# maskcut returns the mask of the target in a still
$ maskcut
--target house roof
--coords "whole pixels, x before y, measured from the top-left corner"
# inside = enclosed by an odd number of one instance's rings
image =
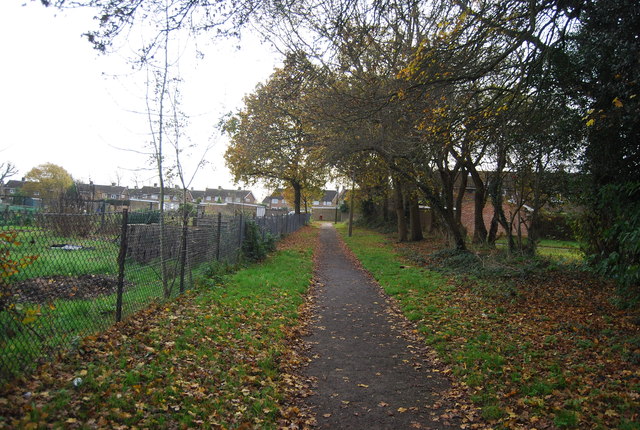
[[[193,198],[196,199],[200,198],[200,199],[204,198],[205,194],[205,191],[201,190],[192,190],[190,191]]]
[[[264,204],[269,204],[271,201],[271,199],[276,198],[284,200],[283,191],[282,189],[275,189],[272,193],[264,198],[262,202]]]
[[[231,190],[219,188],[207,188],[204,192],[204,196],[210,196],[216,198],[220,197],[223,201],[227,197],[235,198],[239,198],[243,200],[253,195],[252,191],[248,190],[238,189]]]
[[[338,193],[338,191],[336,190],[323,190],[324,194],[322,198],[322,201],[326,201],[333,202],[336,197]]]
[[[108,194],[116,194],[120,195],[125,193],[127,189],[125,186],[109,185],[87,184],[81,183],[76,184],[78,192],[85,192],[89,193],[94,192]]]
[[[138,189],[129,190],[129,194],[133,197],[140,197],[144,195],[153,195],[151,194],[160,195],[160,187],[155,186],[144,186]],[[182,188],[175,188],[165,187],[164,190],[165,195],[173,196],[182,197]],[[191,194],[189,190],[187,190],[187,200],[191,199]]]
[[[8,180],[6,184],[5,183],[4,188],[21,188],[26,182],[27,181],[15,180]]]

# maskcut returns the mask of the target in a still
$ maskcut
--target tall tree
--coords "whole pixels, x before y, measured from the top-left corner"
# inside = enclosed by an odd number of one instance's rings
[[[66,192],[73,186],[73,180],[71,175],[61,166],[51,163],[45,163],[31,169],[25,176],[25,183],[23,190],[27,193],[37,193],[43,199],[52,200],[56,200],[64,197]]]
[[[284,183],[293,188],[295,213],[300,213],[302,190],[319,188],[326,180],[327,168],[319,162],[312,136],[306,128],[301,110],[303,101],[312,83],[307,74],[313,69],[302,54],[294,53],[288,56],[283,67],[275,71],[266,84],[258,85],[255,92],[245,97],[245,109],[225,123],[224,128],[231,137],[230,145],[225,154],[225,159],[236,180],[251,183],[262,181],[274,188]]]

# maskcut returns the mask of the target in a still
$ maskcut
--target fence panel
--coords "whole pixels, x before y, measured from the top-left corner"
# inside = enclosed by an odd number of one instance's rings
[[[54,357],[57,350],[76,346],[83,337],[106,329],[116,321],[149,305],[152,301],[174,296],[193,285],[193,271],[214,260],[237,263],[241,256],[240,251],[245,232],[246,216],[212,216],[193,218],[184,226],[180,215],[170,214],[165,217],[164,234],[164,263],[161,257],[161,227],[158,213],[129,213],[125,223],[123,213],[53,214],[10,210],[7,206],[0,214],[0,251],[2,274],[0,278],[0,380],[6,379],[33,366],[46,357]],[[269,234],[277,238],[294,231],[309,221],[305,214],[254,219],[264,237]],[[120,301],[118,297],[119,273],[122,277]],[[185,237],[186,250],[182,245],[183,233]],[[119,266],[121,247],[124,256]]]

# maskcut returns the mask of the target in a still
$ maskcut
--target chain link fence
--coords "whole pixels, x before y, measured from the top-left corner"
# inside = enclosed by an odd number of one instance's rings
[[[194,285],[199,272],[213,262],[236,263],[240,260],[247,222],[255,222],[264,239],[268,234],[276,238],[295,231],[310,220],[306,214],[247,219],[246,215],[226,216],[220,215],[191,217],[178,213],[166,213],[162,224],[158,212],[129,212],[88,214],[58,214],[4,209],[0,215],[0,380],[6,380],[67,348],[77,345],[83,337],[104,330],[114,323],[147,306],[153,301],[174,296]]]

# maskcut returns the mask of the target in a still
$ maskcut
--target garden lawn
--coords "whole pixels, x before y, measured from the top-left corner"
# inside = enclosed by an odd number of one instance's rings
[[[313,264],[312,257],[317,235],[317,229],[306,227],[281,242],[278,251],[264,262],[227,276],[220,287],[202,287],[169,301],[140,312],[99,336],[86,338],[77,351],[39,369],[32,375],[6,384],[0,391],[0,427],[36,428],[46,426],[72,428],[88,427],[189,428],[194,427],[253,428],[276,428],[298,419],[298,408],[282,406],[288,391],[302,389],[286,369],[301,360],[290,346],[297,333],[299,311],[312,276]]]
[[[414,322],[428,344],[449,364],[452,375],[466,386],[471,398],[494,428],[598,428],[640,429],[640,321],[637,314],[620,310],[610,304],[615,295],[612,287],[585,274],[556,268],[552,270],[540,268],[532,274],[517,270],[518,277],[505,280],[504,270],[494,283],[465,274],[431,270],[425,265],[434,249],[426,249],[423,256],[415,257],[421,246],[397,244],[390,237],[366,230],[356,230],[351,238],[346,236],[342,227],[343,237],[363,265],[398,302],[408,319]],[[410,260],[403,258],[400,254],[415,256]]]

